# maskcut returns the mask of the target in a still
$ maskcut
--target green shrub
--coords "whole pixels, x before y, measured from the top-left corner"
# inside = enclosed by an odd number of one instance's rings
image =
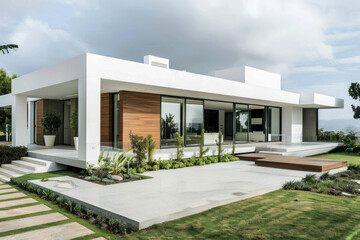
[[[193,163],[189,161],[189,162],[186,163],[186,167],[191,167],[195,165]]]
[[[96,219],[95,220],[96,223],[100,225],[102,224],[106,224],[107,220],[107,218],[101,215],[97,215]]]
[[[136,169],[137,174],[138,173],[143,173],[147,171],[143,168],[140,167]]]
[[[0,165],[2,164],[6,164],[11,163],[12,160],[18,160],[22,158],[20,157],[25,157],[27,154],[27,148],[24,146],[14,146],[0,145]]]
[[[160,169],[159,165],[153,165],[152,168],[153,171],[156,171]]]
[[[51,201],[55,201],[58,196],[54,193],[51,193],[49,197],[50,202]]]
[[[106,178],[103,178],[101,181],[105,183],[113,183],[114,181],[114,180]]]
[[[282,188],[286,190],[301,190],[303,187],[303,183],[299,181],[289,181],[285,183]]]
[[[212,163],[211,160],[207,159],[203,162],[205,162],[205,164],[211,164]]]
[[[109,222],[109,229],[115,233],[120,234],[124,234],[126,233],[127,225],[125,222],[117,219],[110,219]]]
[[[302,177],[302,181],[306,184],[315,184],[317,182],[317,178],[315,174],[307,174],[303,179]]]
[[[210,163],[217,163],[218,161],[218,157],[216,156],[211,156],[207,158],[212,162]]]
[[[82,210],[82,206],[80,204],[76,204],[74,208],[74,212],[77,214],[81,213]]]
[[[60,205],[62,205],[64,202],[65,201],[64,198],[59,196],[59,197],[56,198],[56,202]]]
[[[130,130],[129,136],[131,144],[131,149],[132,147],[133,152],[136,156],[135,157],[138,162],[139,163],[140,163],[146,160],[147,146],[147,142],[146,138],[136,135],[138,134],[133,134]]]
[[[187,166],[182,162],[178,162],[179,168],[183,168]]]
[[[179,163],[174,163],[172,166],[173,169],[179,168],[180,167]]]
[[[85,214],[86,218],[90,219],[91,218],[94,216],[94,212],[92,210],[88,209],[86,209]]]
[[[189,162],[193,165],[195,165],[195,163],[197,160],[197,158],[193,156],[189,159],[188,158],[188,162]]]
[[[61,125],[61,121],[59,117],[54,114],[50,113],[45,113],[42,118],[41,121],[42,126],[45,131],[46,132],[47,132],[51,135],[53,135],[57,130],[60,126]]]
[[[73,212],[75,205],[73,201],[69,200],[67,200],[66,202],[65,200],[65,205],[67,209],[71,212]]]
[[[196,163],[195,161],[195,165],[201,166],[205,165],[205,160],[204,162],[203,158],[197,158]]]

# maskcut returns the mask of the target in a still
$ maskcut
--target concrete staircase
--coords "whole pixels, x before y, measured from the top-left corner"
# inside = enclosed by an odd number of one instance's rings
[[[65,165],[58,164],[54,162],[43,160],[37,158],[29,157],[22,157],[21,160],[15,160],[10,163],[12,164],[2,164],[0,168],[0,181],[6,182],[10,181],[10,178],[15,177],[17,177],[32,173],[38,173],[56,171],[67,169]]]

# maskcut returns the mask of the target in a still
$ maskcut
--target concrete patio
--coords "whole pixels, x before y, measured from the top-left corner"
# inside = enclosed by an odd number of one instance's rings
[[[257,166],[252,162],[246,161],[238,161],[234,162],[222,163],[171,170],[162,170],[154,172],[148,172],[144,174],[154,178],[105,186],[70,177],[66,177],[77,186],[72,189],[67,189],[56,187],[59,183],[55,181],[42,182],[38,180],[30,181],[36,184],[82,203],[96,212],[106,215],[123,219],[135,229],[142,229],[155,224],[179,218],[201,212],[211,208],[263,194],[279,189],[287,181],[299,179],[311,172],[272,168]]]

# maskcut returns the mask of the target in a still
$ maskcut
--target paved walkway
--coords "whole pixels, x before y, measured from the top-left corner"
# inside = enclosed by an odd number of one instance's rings
[[[71,239],[94,234],[94,232],[80,224],[74,221],[69,220],[66,216],[54,211],[46,205],[42,204],[35,200],[20,192],[8,185],[0,182],[0,240],[5,240],[43,239],[60,240]],[[49,227],[49,224],[54,225]]]
[[[118,218],[122,218],[130,224],[133,228],[142,229],[155,224],[179,218],[204,211],[214,207],[234,202],[270,192],[279,189],[287,181],[303,178],[309,172],[256,166],[254,162],[244,161],[230,162],[168,170],[162,170],[154,172],[148,172],[144,174],[154,178],[131,182],[105,186],[70,177],[62,177],[73,181],[75,188],[71,189],[60,188],[58,181],[42,182],[38,180],[32,180],[31,182],[65,195],[73,199],[86,203],[96,211]]]

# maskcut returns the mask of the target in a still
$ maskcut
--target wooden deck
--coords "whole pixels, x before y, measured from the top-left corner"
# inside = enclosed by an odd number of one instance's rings
[[[252,154],[242,154],[237,156],[242,160],[254,161],[256,165],[270,167],[291,169],[308,171],[321,172],[329,170],[347,166],[347,161],[332,160],[326,159],[306,157],[286,156],[269,154],[250,153]]]

